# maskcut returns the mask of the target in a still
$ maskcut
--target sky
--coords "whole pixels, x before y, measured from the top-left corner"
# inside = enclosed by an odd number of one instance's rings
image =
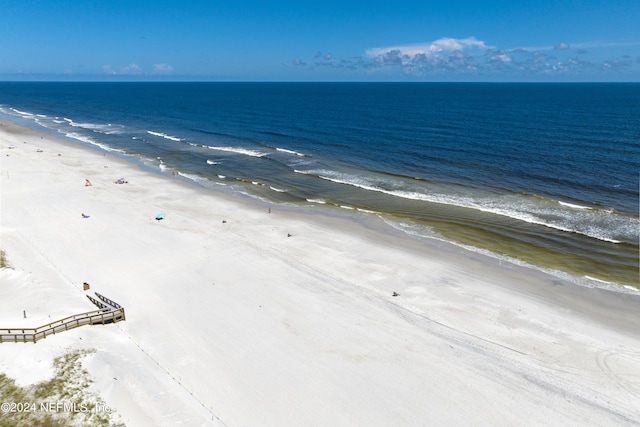
[[[238,0],[234,1],[46,0],[0,0],[0,80],[183,81],[447,81],[640,82],[640,0],[515,0],[333,1]]]

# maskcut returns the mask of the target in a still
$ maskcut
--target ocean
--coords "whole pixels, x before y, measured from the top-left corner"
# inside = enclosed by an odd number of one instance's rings
[[[580,285],[627,291],[639,288],[640,84],[392,83],[85,83],[1,82],[0,87],[0,118],[49,132],[63,139],[116,154],[162,174],[174,174],[215,192],[239,193],[274,204],[309,207],[329,213],[349,211],[351,215],[380,216],[386,225],[416,238],[441,240],[509,262],[535,267]]]

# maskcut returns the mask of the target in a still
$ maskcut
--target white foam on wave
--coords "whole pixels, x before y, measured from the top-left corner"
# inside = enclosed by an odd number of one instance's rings
[[[206,160],[207,164],[212,165],[216,165],[220,163],[212,160],[207,160],[207,162]]]
[[[287,153],[288,154],[292,154],[301,157],[308,157],[308,155],[296,151],[283,148],[275,147],[275,150],[279,152]]]
[[[615,284],[614,282],[606,281],[601,279],[595,278],[591,276],[585,275],[584,278],[590,280],[598,282],[605,284],[609,284],[610,285]]]
[[[396,190],[391,190],[381,187],[367,178],[324,169],[318,170],[301,170],[294,169],[295,173],[314,176],[328,181],[351,186],[388,195],[412,200],[443,204],[476,210],[554,229],[560,231],[580,234],[592,238],[616,244],[622,243],[622,241],[613,237],[613,230],[606,224],[601,226],[602,218],[596,216],[604,214],[591,209],[579,209],[583,215],[592,215],[587,218],[579,218],[569,212],[563,212],[553,208],[549,202],[547,207],[542,201],[537,204],[527,203],[517,203],[494,197],[488,198],[473,198],[469,196],[418,192],[420,191]],[[571,210],[575,211],[575,207],[571,206]],[[559,204],[564,207],[564,202]],[[623,234],[628,234],[623,230]]]
[[[285,193],[287,191],[282,189],[281,189],[271,186],[269,186],[270,189],[277,192],[281,193]]]
[[[14,108],[10,108],[10,110],[25,118],[29,118],[34,116],[34,114],[32,113],[21,111]]]
[[[197,183],[199,183],[207,181],[206,178],[204,178],[198,175],[187,173],[182,172],[178,172],[178,175],[188,179]]]
[[[84,135],[79,134],[75,132],[64,133],[66,137],[70,138],[86,143],[96,146],[106,151],[111,152],[121,153],[125,153],[125,151],[108,146],[108,145],[97,142],[90,138]]]
[[[411,236],[423,238],[436,238],[434,239],[445,241],[445,239],[434,231],[431,227],[429,227],[415,223],[400,222],[396,220],[392,220],[386,217],[381,215],[379,216],[382,221],[391,227],[404,233]]]
[[[326,203],[328,202],[322,199],[311,199],[307,198],[306,201],[310,203],[324,204],[328,204]]]
[[[594,208],[592,208],[588,206],[579,205],[561,201],[557,201],[560,205],[576,209],[590,210]]]
[[[123,129],[124,127],[119,125],[107,124],[107,125],[100,128],[95,129],[94,131],[96,132],[103,133],[109,135],[119,134],[123,133]]]
[[[85,136],[78,134],[74,132],[70,132],[65,134],[67,137],[78,140],[82,142],[88,143],[94,145],[98,145],[96,142]]]
[[[595,225],[579,226],[575,224],[566,224],[572,220],[569,215],[563,216],[556,220],[556,223],[538,216],[546,212],[527,212],[508,207],[490,207],[474,202],[470,207],[481,211],[511,218],[532,224],[538,225],[564,232],[575,233],[611,243],[618,244],[623,242],[613,238],[609,229]],[[548,214],[554,214],[554,216],[560,216],[560,212],[548,212]]]
[[[297,173],[316,176],[324,180],[328,181],[352,186],[364,189],[369,191],[373,191],[407,199],[437,203],[455,205],[469,207],[468,205],[471,199],[468,199],[464,205],[461,199],[457,200],[449,196],[434,194],[426,194],[413,191],[395,190],[388,190],[372,184],[366,179],[358,177],[325,170],[311,171],[307,171],[293,170]]]
[[[160,132],[156,132],[148,130],[147,129],[147,133],[152,135],[155,136],[164,138],[170,140],[178,142],[182,141],[182,139],[177,137],[165,134]]]
[[[84,123],[76,122],[69,118],[63,117],[63,121],[59,120],[53,120],[54,123],[59,124],[66,122],[73,127],[90,130],[97,133],[100,133],[109,135],[122,133],[124,126],[110,123],[105,124],[93,123]]]
[[[600,288],[612,291],[624,293],[640,294],[640,290],[630,286],[620,285],[614,282],[606,281],[586,275],[581,277],[572,275],[566,272],[559,270],[537,266],[521,260],[503,254],[499,254],[486,249],[480,248],[446,239],[441,235],[429,227],[391,220],[383,216],[379,216],[385,223],[393,228],[416,238],[424,238],[447,243],[461,248],[470,252],[476,253],[496,260],[500,263],[504,262],[522,267],[529,268],[543,272],[560,279],[581,286],[591,288]]]
[[[366,209],[360,208],[356,208],[356,210],[367,214],[374,214],[378,215],[380,213],[378,212]]]
[[[258,157],[258,158],[267,156],[268,153],[261,152],[247,149],[239,147],[223,146],[212,146],[202,145],[203,148],[208,148],[214,150],[239,154],[245,155],[253,157]]]
[[[620,285],[614,282],[604,280],[590,276],[585,275],[576,282],[581,285],[593,288],[601,288],[629,294],[640,294],[640,289],[638,289],[628,285]]]

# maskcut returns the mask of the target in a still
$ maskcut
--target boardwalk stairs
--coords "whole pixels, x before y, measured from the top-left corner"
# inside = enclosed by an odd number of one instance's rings
[[[86,295],[89,300],[98,307],[98,310],[72,315],[36,328],[0,328],[0,343],[9,342],[31,342],[35,343],[39,340],[45,338],[50,335],[62,332],[85,325],[108,324],[126,320],[124,308],[114,301],[96,292],[95,291],[96,299],[90,295]]]

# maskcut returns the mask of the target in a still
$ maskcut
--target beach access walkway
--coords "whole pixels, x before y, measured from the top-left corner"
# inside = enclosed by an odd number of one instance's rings
[[[96,292],[95,293],[97,299],[87,294],[87,298],[99,308],[98,310],[73,315],[47,324],[36,328],[0,328],[0,343],[9,342],[31,342],[35,343],[39,340],[51,335],[86,325],[107,324],[126,320],[124,308],[112,300]]]

